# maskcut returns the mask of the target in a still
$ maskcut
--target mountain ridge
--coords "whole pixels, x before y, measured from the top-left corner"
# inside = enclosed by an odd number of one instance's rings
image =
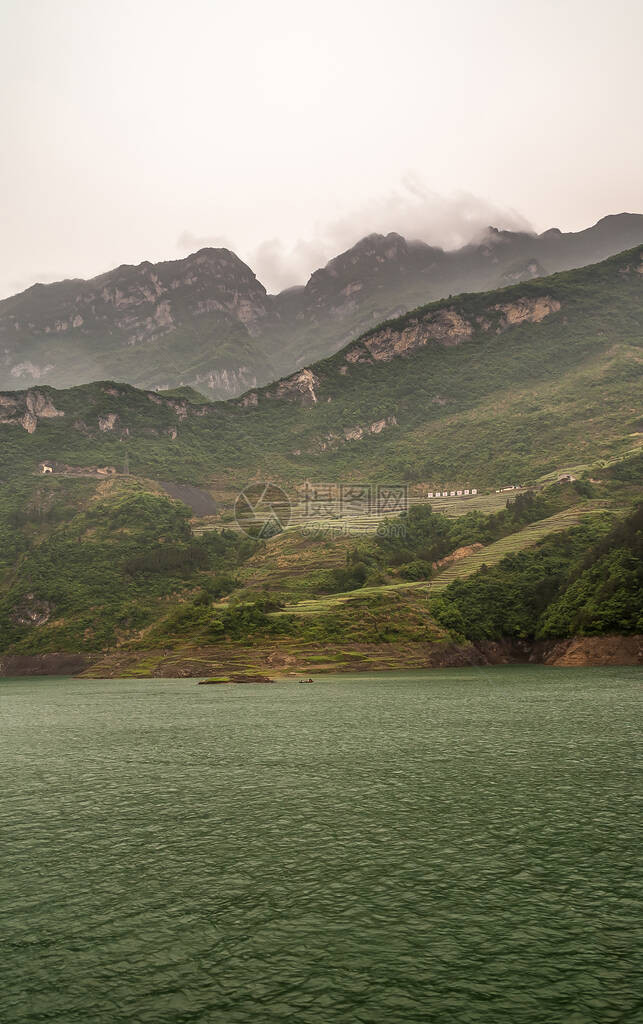
[[[51,284],[38,284],[0,302],[0,389],[47,384],[60,388],[99,379],[119,379],[143,388],[159,390],[188,385],[215,399],[233,397],[335,352],[373,325],[428,302],[461,292],[486,290],[594,262],[643,241],[643,215],[620,214],[607,216],[586,230],[564,233],[552,228],[539,235],[490,229],[481,240],[450,252],[420,241],[410,241],[395,233],[368,235],[312,273],[307,283],[270,296],[251,269],[229,249],[203,248],[183,259],[121,266],[88,280],[74,278]]]
[[[133,474],[190,484],[214,482],[227,491],[253,477],[300,483],[306,477],[322,479],[366,477],[455,482],[463,476],[493,487],[506,479],[532,479],[559,466],[602,457],[633,444],[627,437],[641,428],[637,400],[643,328],[643,248],[638,247],[596,265],[514,285],[488,293],[472,293],[436,301],[369,330],[338,353],[232,401],[208,403],[189,391],[163,394],[105,380],[59,392],[48,386],[0,392],[0,473],[33,472],[47,459],[69,466],[122,466],[127,452]]]

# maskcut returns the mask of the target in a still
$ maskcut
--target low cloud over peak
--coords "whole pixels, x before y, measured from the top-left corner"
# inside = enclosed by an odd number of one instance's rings
[[[199,236],[185,230],[177,241],[180,249],[193,251],[204,246],[224,246],[238,253],[253,270],[269,291],[276,292],[291,286],[305,283],[312,272],[368,234],[396,232],[410,240],[418,240],[447,249],[455,249],[482,237],[490,226],[517,231],[533,231],[532,227],[526,219],[514,210],[499,206],[470,193],[460,192],[446,197],[433,192],[414,176],[408,175],[397,189],[366,201],[355,209],[324,225],[318,225],[313,237],[289,243],[277,237],[264,240],[254,247],[236,247],[231,240],[219,235]]]

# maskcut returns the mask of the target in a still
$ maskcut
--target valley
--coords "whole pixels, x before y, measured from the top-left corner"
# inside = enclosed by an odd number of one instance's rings
[[[641,369],[643,250],[640,246],[592,266],[487,292],[458,295],[376,326],[334,355],[229,402],[212,402],[188,387],[164,393],[106,380],[59,391],[45,385],[0,393],[0,575],[0,649],[6,665],[36,665],[65,653],[79,657],[79,670],[108,673],[222,672],[227,662],[239,672],[332,667],[485,663],[485,658],[546,658],[550,647],[579,635],[638,635],[642,585],[635,569],[639,540],[635,506],[641,495]],[[264,480],[280,490],[279,508],[251,509],[261,528],[248,532],[238,513],[238,495],[262,490]],[[616,585],[597,603],[587,551],[597,551],[595,562],[621,568]]]
[[[128,2],[2,2],[2,245],[0,252],[0,776],[2,984],[0,1024],[626,1024],[640,1015],[634,893],[641,846],[637,782],[643,654],[643,137],[639,127],[643,4],[571,1],[538,6],[505,0],[389,3]]]

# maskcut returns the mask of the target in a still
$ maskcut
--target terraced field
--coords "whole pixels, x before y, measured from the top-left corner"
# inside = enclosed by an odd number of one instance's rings
[[[529,525],[523,529],[471,554],[465,558],[446,567],[431,582],[430,587],[432,592],[444,589],[455,579],[467,577],[479,570],[485,564],[489,566],[497,564],[506,555],[517,552],[534,545],[549,534],[566,530],[580,522],[583,517],[588,515],[603,514],[611,510],[599,503],[593,503],[592,506],[567,510],[548,518]]]
[[[376,512],[347,514],[337,500],[326,502],[323,508],[311,515],[311,509],[302,502],[293,505],[286,531],[299,531],[308,536],[330,537],[355,536],[375,534],[382,523],[396,513],[389,512]],[[480,494],[472,497],[429,499],[423,496],[409,495],[408,506],[430,504],[434,511],[442,514],[449,518],[456,518],[473,511],[491,514],[504,509],[509,498],[513,498],[527,490],[518,488],[509,492]],[[219,517],[204,517],[194,521],[192,528],[195,536],[199,536],[208,530],[219,529],[224,525],[231,529],[239,529],[234,521],[223,523]]]
[[[629,435],[629,439],[634,442],[632,446],[620,452],[611,458],[605,458],[594,464],[586,463],[562,466],[554,471],[543,475],[538,478],[538,484],[545,485],[555,482],[561,474],[570,474],[579,478],[586,471],[590,471],[593,475],[600,476],[601,470],[617,464],[640,453],[643,447],[643,436],[639,431]]]
[[[578,506],[532,524],[517,532],[499,540],[446,567],[430,581],[406,582],[361,589],[341,594],[330,595],[319,599],[303,601],[287,606],[282,614],[315,615],[325,613],[345,602],[358,597],[374,596],[391,591],[418,589],[433,593],[443,590],[455,579],[467,577],[479,570],[483,564],[490,566],[498,563],[505,555],[523,550],[533,545],[551,533],[564,531],[580,522],[583,517],[617,511],[608,507],[606,502],[588,502],[582,506]]]
[[[316,532],[333,532],[337,535],[366,535],[375,533],[383,522],[391,518],[391,513],[343,514],[338,505],[335,510],[331,509],[323,516],[309,516],[304,506],[295,506],[292,511],[288,529],[301,530],[310,534]],[[486,494],[465,498],[429,499],[417,496],[408,496],[408,506],[429,504],[434,511],[442,514],[449,518],[456,518],[475,510],[489,515],[505,508],[508,498],[512,498],[525,491],[517,489],[511,492]]]

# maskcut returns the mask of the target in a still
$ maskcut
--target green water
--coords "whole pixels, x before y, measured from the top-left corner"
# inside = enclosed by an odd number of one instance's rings
[[[636,669],[554,669],[529,667],[328,678],[312,686],[197,687],[193,681],[128,681],[28,680],[0,682],[2,886],[0,892],[0,1020],[84,1024],[293,1021],[297,1024],[448,1022],[455,1024],[603,1024],[635,1021],[639,821],[636,801],[641,677]]]

